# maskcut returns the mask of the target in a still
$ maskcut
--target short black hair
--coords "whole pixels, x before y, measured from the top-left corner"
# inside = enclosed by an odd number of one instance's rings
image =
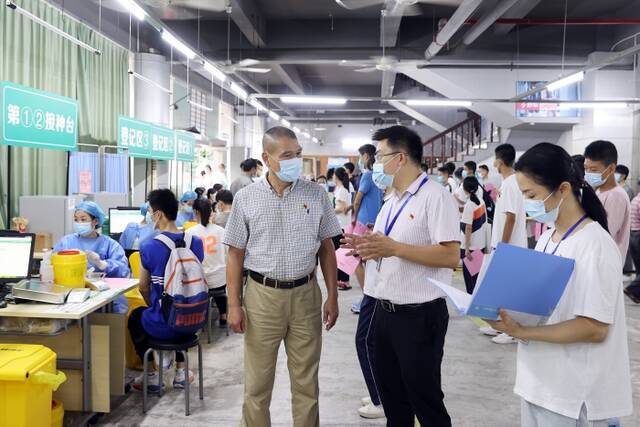
[[[425,163],[421,163],[421,168],[423,172],[428,172],[429,168],[429,167],[430,166]]]
[[[456,169],[455,163],[451,162],[448,162],[442,167],[446,167],[448,169],[449,173],[449,175],[453,175]]]
[[[287,138],[297,140],[296,134],[290,129],[286,127],[282,126],[276,126],[267,130],[264,135],[262,141],[264,148],[268,144],[273,143],[280,138]]]
[[[621,165],[617,165],[615,172],[620,174],[626,179],[628,178],[630,171],[628,167],[620,164]]]
[[[233,203],[233,194],[228,190],[221,190],[215,195],[216,202],[220,202],[221,201],[226,204],[228,205],[232,205]]]
[[[443,173],[447,173],[447,175],[451,175],[449,167],[446,166],[448,165],[445,165],[438,168],[438,171]]]
[[[468,169],[469,169],[474,173],[475,173],[477,169],[477,165],[476,162],[472,161],[468,161],[464,163],[464,166]]]
[[[615,146],[612,142],[604,140],[597,140],[590,143],[585,149],[584,155],[586,159],[593,161],[599,161],[603,163],[607,166],[611,164],[616,164],[618,159],[618,155],[617,150]]]
[[[387,144],[392,148],[396,150],[404,150],[412,161],[417,165],[422,164],[423,154],[423,145],[420,136],[414,131],[404,126],[397,125],[377,130],[372,137],[372,140],[377,141],[387,140]]]
[[[489,169],[487,165],[483,164],[477,167],[480,169],[482,169],[488,172],[489,172]]]
[[[219,183],[215,183],[212,189],[215,193],[216,193],[223,189],[225,187],[221,184]]]
[[[454,171],[454,176],[458,178],[458,179],[462,179],[462,175],[463,169],[461,166]]]
[[[502,144],[495,148],[495,155],[496,159],[501,160],[505,165],[512,168],[515,161],[516,153],[515,149],[512,144],[505,143],[507,144]]]
[[[194,189],[194,191],[198,196],[202,196],[205,192],[206,191],[204,187],[198,187]]]
[[[159,211],[163,213],[169,221],[175,221],[177,217],[179,204],[178,200],[173,192],[168,189],[157,189],[149,192],[147,200],[153,211]]]
[[[352,162],[348,162],[343,165],[346,170],[350,173],[353,173],[355,170],[355,166]]]
[[[241,169],[245,172],[248,172],[254,169],[257,169],[257,163],[255,159],[250,158],[245,160],[240,164]]]

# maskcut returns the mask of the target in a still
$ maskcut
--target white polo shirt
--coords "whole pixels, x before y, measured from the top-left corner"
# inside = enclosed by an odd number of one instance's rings
[[[421,183],[427,176],[424,172],[400,195],[393,191],[380,211],[374,227],[374,231],[384,233],[385,224],[391,210],[390,222],[408,197],[414,194],[402,211],[389,235],[392,239],[411,245],[428,246],[446,242],[460,242],[459,213],[455,200],[451,196],[447,189],[433,180],[429,180],[418,190]],[[398,257],[390,257],[382,260],[379,272],[377,268],[377,261],[368,261],[366,267],[365,294],[381,299],[388,300],[396,304],[415,304],[428,302],[446,296],[440,289],[430,284],[428,279],[432,278],[447,284],[451,282],[452,268],[433,268],[408,261]]]

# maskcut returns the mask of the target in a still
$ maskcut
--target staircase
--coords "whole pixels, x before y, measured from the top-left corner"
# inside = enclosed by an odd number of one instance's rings
[[[436,135],[423,143],[424,162],[428,165],[431,174],[435,173],[438,167],[447,162],[462,162],[467,156],[471,156],[482,150],[487,150],[492,143],[499,141],[498,132],[498,127],[492,122],[483,121],[481,117],[476,115],[467,119]]]

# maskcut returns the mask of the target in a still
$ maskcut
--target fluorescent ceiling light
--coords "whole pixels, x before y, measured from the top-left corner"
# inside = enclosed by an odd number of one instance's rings
[[[141,7],[132,0],[118,0],[119,3],[123,6],[134,16],[139,20],[142,21],[145,19],[146,13]]]
[[[317,131],[326,131],[327,129],[323,127],[315,127],[314,130]]]
[[[227,76],[221,71],[216,67],[210,63],[206,61],[204,63],[204,69],[210,73],[214,77],[221,82],[224,82],[227,78]]]
[[[312,136],[307,132],[302,132],[301,135],[307,138],[309,138]]]
[[[171,94],[171,90],[166,88],[162,86],[156,82],[142,75],[131,70],[129,70],[128,73],[129,74],[135,78],[145,82],[157,88],[166,93]]]
[[[101,51],[93,47],[86,43],[71,35],[59,28],[42,19],[28,11],[18,6],[10,1],[6,1],[6,6],[11,9],[17,12],[51,31],[73,43],[97,55],[101,55]]]
[[[317,137],[313,137],[312,140],[314,143],[319,143],[319,141]]]
[[[348,149],[356,150],[362,146],[363,145],[367,144],[371,144],[371,140],[364,138],[345,138],[341,141],[343,148]]]
[[[260,102],[255,99],[251,99],[249,102],[250,105],[254,107],[257,111],[266,111],[267,109]]]
[[[233,92],[240,98],[243,100],[246,100],[248,96],[248,92],[236,83],[232,82],[230,87]]]
[[[286,96],[280,98],[284,103],[293,104],[310,104],[335,105],[343,105],[348,101],[344,98],[330,97],[321,97],[299,96]]]
[[[278,121],[280,120],[280,116],[276,113],[272,111],[269,111],[269,115],[273,120]]]
[[[213,111],[213,108],[207,106],[193,101],[188,99],[187,102],[189,104],[207,111]]]
[[[299,133],[300,131],[300,129],[299,128],[294,126],[292,129],[295,133]]]
[[[418,99],[414,100],[409,100],[405,103],[409,106],[433,106],[470,107],[473,103],[470,101],[464,101],[441,99]]]
[[[192,59],[196,56],[195,52],[179,40],[172,34],[168,30],[163,29],[161,33],[163,41],[164,40],[173,47],[185,55],[188,59]]]
[[[594,103],[576,102],[558,103],[558,110],[577,109],[624,109],[628,107],[628,104],[623,102],[606,102]]]
[[[565,86],[584,80],[584,71],[579,71],[581,72],[576,73],[552,82],[547,84],[546,89],[550,91],[553,91]]]
[[[284,119],[281,119],[281,123],[285,126],[290,128],[291,127],[291,123],[288,121]]]

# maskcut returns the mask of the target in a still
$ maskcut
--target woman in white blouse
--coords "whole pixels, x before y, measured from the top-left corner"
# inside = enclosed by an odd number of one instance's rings
[[[352,196],[350,190],[351,183],[349,181],[348,175],[344,168],[337,168],[334,172],[334,179],[336,186],[334,191],[335,209],[336,215],[343,230],[351,223],[351,216],[349,213],[352,208]],[[338,268],[338,290],[347,290],[351,289],[349,282],[350,276]],[[333,240],[336,247],[340,247],[340,240],[343,236],[338,236]]]
[[[608,233],[606,213],[593,189],[584,182],[583,176],[566,151],[557,145],[541,143],[527,151],[515,165],[518,184],[524,196],[527,215],[540,222],[556,225],[539,238],[536,250],[576,260],[574,272],[557,306],[545,325],[536,327],[523,327],[502,311],[500,321],[490,323],[493,327],[519,340],[515,393],[522,398],[521,426],[608,426],[607,419],[632,414],[630,371],[622,283],[622,259],[615,243]]]

